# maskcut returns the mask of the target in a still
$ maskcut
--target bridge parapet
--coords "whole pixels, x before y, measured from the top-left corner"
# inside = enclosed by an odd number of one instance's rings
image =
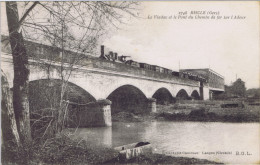
[[[150,79],[163,81],[169,83],[185,85],[190,86],[194,86],[198,87],[200,82],[192,80],[183,78],[169,74],[157,72],[127,65],[123,63],[114,62],[81,53],[77,53],[69,50],[65,50],[63,57],[64,63],[76,63],[79,68],[92,69],[101,70],[105,72],[110,72],[118,73],[123,75],[144,77]],[[48,63],[60,63],[62,58],[61,57],[61,49],[59,48],[30,41],[24,41],[27,48],[27,52],[31,60],[45,60],[50,62]],[[11,55],[11,51],[7,35],[1,37],[6,39],[2,41],[1,48],[4,53]]]
[[[162,73],[144,69],[127,65],[123,63],[119,63],[105,60],[106,59],[102,59],[88,56],[88,57],[81,61],[80,63],[81,65],[86,67],[87,68],[97,69],[105,71],[115,72],[131,76],[135,76],[144,77],[149,79],[153,79],[155,81],[164,81],[169,83],[186,85],[189,86],[194,86],[198,87],[200,82],[192,80],[178,77],[170,74]]]

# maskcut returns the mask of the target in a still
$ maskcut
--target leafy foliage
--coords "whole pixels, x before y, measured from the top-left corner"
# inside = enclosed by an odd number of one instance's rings
[[[249,96],[257,98],[260,98],[260,88],[250,88],[252,89],[248,89],[246,92],[246,95]]]
[[[237,96],[239,96],[244,97],[246,93],[246,91],[245,82],[240,79],[238,79],[232,84],[231,89],[231,93]]]

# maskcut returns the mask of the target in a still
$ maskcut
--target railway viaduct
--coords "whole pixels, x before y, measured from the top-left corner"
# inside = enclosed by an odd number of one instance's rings
[[[74,84],[82,88],[97,100],[103,99],[107,99],[112,93],[121,88],[131,88],[138,91],[139,93],[148,98],[156,97],[156,93],[165,92],[169,94],[174,98],[178,97],[180,93],[187,94],[188,97],[192,97],[198,100],[197,96],[199,96],[199,82],[187,79],[182,79],[178,77],[174,77],[171,75],[164,74],[132,67],[124,64],[119,64],[99,59],[90,58],[85,61],[90,65],[81,67],[74,66],[75,70],[70,74],[69,82]],[[29,64],[30,72],[29,81],[34,81],[44,79],[60,79],[60,75],[58,67],[53,67],[49,73],[45,69],[38,65],[38,62],[30,59]],[[12,87],[13,81],[13,69],[12,56],[9,54],[2,53],[1,58],[1,68],[6,75],[9,83],[9,86]],[[208,99],[206,94],[204,94],[204,99]],[[185,97],[181,98],[185,100]]]
[[[209,89],[206,84],[202,87],[200,86],[200,82],[188,79],[179,78],[179,77],[134,67],[119,63],[102,59],[95,57],[89,56],[82,60],[79,65],[74,65],[73,70],[69,76],[68,82],[83,90],[89,97],[91,102],[101,103],[97,100],[107,99],[112,101],[112,105],[104,105],[103,106],[103,112],[105,112],[107,108],[109,112],[111,107],[112,114],[121,108],[133,111],[137,109],[145,109],[150,112],[156,112],[156,102],[172,101],[176,99],[208,99]],[[41,80],[52,79],[58,80],[61,79],[59,70],[60,62],[52,62],[51,66],[47,71],[41,64],[46,63],[45,59],[37,60],[29,57],[29,64],[30,72],[29,81],[33,82]],[[6,76],[9,83],[10,89],[13,85],[13,68],[12,57],[9,50],[2,47],[1,58],[1,68]],[[65,67],[65,72],[69,72],[71,69],[69,66]],[[203,92],[203,98],[200,97],[202,90]],[[111,125],[109,122],[105,125]],[[107,122],[106,118],[103,122]],[[89,123],[84,124],[89,126]],[[103,125],[101,121],[101,124],[96,125]]]

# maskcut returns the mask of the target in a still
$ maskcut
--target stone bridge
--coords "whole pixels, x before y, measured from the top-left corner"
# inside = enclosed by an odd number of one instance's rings
[[[142,93],[146,98],[151,98],[157,93],[161,91],[164,92],[168,92],[173,98],[177,97],[178,93],[182,92],[186,93],[188,97],[192,97],[194,93],[195,100],[198,93],[199,96],[199,82],[191,80],[183,80],[177,77],[160,73],[154,73],[150,75],[153,77],[145,76],[146,72],[154,72],[152,71],[144,71],[143,69],[135,68],[125,65],[125,67],[131,71],[135,71],[137,69],[142,70],[144,74],[133,73],[129,72],[123,72],[119,70],[103,68],[99,68],[93,67],[94,63],[90,63],[93,65],[86,67],[81,67],[72,72],[68,81],[80,87],[86,91],[96,99],[96,100],[108,98],[110,94],[111,94],[118,89],[125,87],[135,89]],[[33,81],[43,79],[61,79],[58,67],[53,67],[49,73],[44,69],[34,60],[30,60],[30,72],[29,81]],[[1,58],[1,68],[6,75],[9,83],[9,86],[12,87],[13,81],[13,69],[12,56],[9,54],[2,53]],[[114,65],[118,65],[120,70],[121,65],[125,64],[116,64],[109,61],[101,61],[105,63],[110,63]],[[163,74],[157,77],[156,78],[156,74]],[[91,59],[87,61],[96,62]],[[73,67],[76,68],[77,66]]]
[[[136,112],[136,109],[143,109],[148,107],[149,111],[156,111],[155,106],[155,102],[150,98],[155,98],[158,103],[168,102],[172,102],[177,99],[208,99],[208,87],[205,85],[200,87],[200,82],[188,79],[184,79],[170,74],[160,73],[157,72],[134,67],[120,63],[109,61],[95,57],[88,56],[88,57],[81,61],[79,65],[75,65],[71,68],[75,69],[71,73],[68,80],[70,83],[78,87],[87,93],[92,99],[91,101],[95,101],[103,99],[107,99],[112,101],[112,113],[117,112],[117,109],[130,109],[130,111]],[[48,79],[53,79],[57,80],[61,79],[60,72],[60,62],[53,62],[48,70],[44,67],[46,63],[45,59],[37,60],[29,57],[29,64],[30,72],[29,81],[31,82]],[[13,87],[13,66],[11,54],[6,51],[1,51],[1,68],[7,77],[10,87]],[[64,66],[66,66],[65,72],[69,72],[71,69],[65,62]],[[203,98],[199,97],[203,91]]]

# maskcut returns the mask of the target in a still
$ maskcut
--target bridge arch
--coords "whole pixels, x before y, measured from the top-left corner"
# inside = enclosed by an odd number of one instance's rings
[[[39,80],[34,80],[29,82],[29,100],[30,108],[33,110],[39,110],[45,108],[49,108],[57,106],[58,105],[60,101],[61,89],[62,80],[58,79],[37,79]],[[71,82],[68,82],[66,91],[65,91],[63,99],[66,100],[77,103],[86,103],[96,101],[96,100],[89,92],[85,90],[81,87]]]
[[[154,93],[152,97],[156,99],[156,103],[158,104],[162,104],[173,103],[175,102],[175,100],[171,93],[170,92],[167,88],[161,87],[163,88],[160,88]]]
[[[176,95],[176,99],[181,100],[188,100],[189,98],[189,96],[186,90],[185,89],[181,89],[181,91],[180,89]]]
[[[200,96],[197,90],[193,90],[191,94],[191,98],[195,100],[199,100],[200,98]]]
[[[144,113],[146,110],[147,103],[147,99],[144,93],[138,88],[132,85],[124,85],[122,86],[121,86],[116,89],[111,93],[109,95],[107,98],[108,99],[111,101],[112,101],[111,109],[111,113],[113,114],[123,111],[134,113]]]

